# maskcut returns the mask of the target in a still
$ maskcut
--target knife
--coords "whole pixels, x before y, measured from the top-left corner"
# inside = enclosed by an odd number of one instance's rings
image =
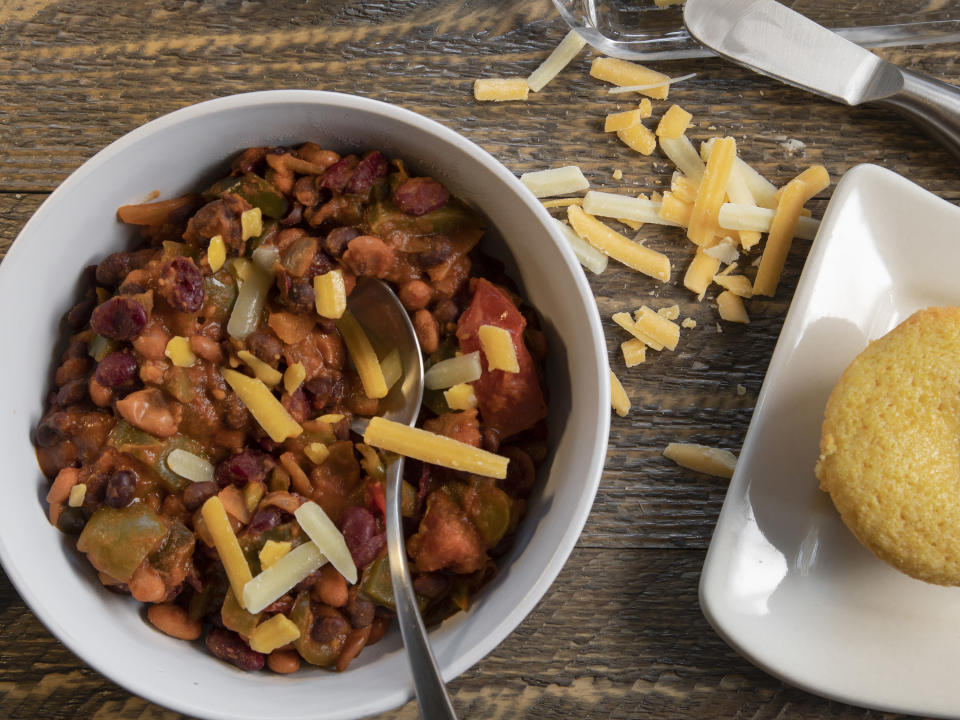
[[[960,158],[960,88],[903,68],[884,60],[774,0],[685,0],[684,21],[692,37],[721,56],[794,86],[852,106],[868,103],[888,105],[907,115]]]

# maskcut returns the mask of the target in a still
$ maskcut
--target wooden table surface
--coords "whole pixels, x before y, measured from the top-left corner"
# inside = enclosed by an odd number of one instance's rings
[[[334,90],[385,100],[430,116],[481,145],[516,173],[577,162],[595,187],[637,192],[664,189],[671,174],[664,157],[643,158],[601,131],[603,115],[619,107],[603,85],[587,76],[593,51],[588,48],[548,87],[525,102],[480,105],[472,99],[472,81],[481,76],[526,76],[564,36],[566,28],[547,0],[144,0],[0,0],[0,255],[48,194],[81,163],[110,142],[154,117],[199,101],[254,89],[299,88]],[[777,297],[747,303],[752,323],[716,331],[716,307],[707,300],[698,305],[677,279],[692,253],[674,232],[649,229],[648,244],[669,254],[675,267],[673,284],[660,286],[611,262],[608,272],[590,278],[604,322],[611,359],[635,404],[628,418],[613,418],[606,468],[591,516],[565,568],[537,608],[500,647],[450,685],[455,704],[464,718],[638,718],[642,717],[859,718],[878,714],[828,701],[781,683],[738,656],[715,634],[700,613],[696,596],[700,569],[726,489],[726,481],[682,470],[660,456],[670,441],[694,441],[738,451],[810,243],[795,242]],[[811,163],[823,163],[835,179],[857,163],[871,162],[893,169],[951,201],[960,199],[956,161],[900,118],[878,109],[841,107],[712,59],[659,65],[672,76],[697,71],[699,76],[674,88],[670,97],[696,115],[692,138],[733,134],[743,157],[779,185]],[[133,696],[89,668],[45,631],[0,572],[0,718],[177,718],[181,716]],[[608,316],[651,300],[660,306],[675,300],[699,327],[685,331],[677,353],[652,353],[647,364],[626,372],[617,349],[623,338]],[[887,57],[952,82],[960,81],[956,45],[884,52]],[[417,708],[411,703],[382,717],[415,718]],[[792,156],[785,141],[804,142],[805,150]],[[818,216],[826,204],[825,194],[810,205]]]

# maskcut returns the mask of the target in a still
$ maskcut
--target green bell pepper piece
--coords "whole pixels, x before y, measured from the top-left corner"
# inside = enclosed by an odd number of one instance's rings
[[[119,509],[104,505],[98,508],[89,519],[77,542],[77,549],[87,554],[89,560],[96,569],[123,582],[127,582],[146,557],[158,547],[167,535],[168,527],[164,520],[147,504],[138,502]]]

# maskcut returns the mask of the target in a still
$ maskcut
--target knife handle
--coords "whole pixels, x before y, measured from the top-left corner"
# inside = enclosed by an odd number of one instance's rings
[[[877,101],[892,106],[912,119],[960,159],[960,88],[906,69],[899,68],[903,78],[902,87],[891,95]]]

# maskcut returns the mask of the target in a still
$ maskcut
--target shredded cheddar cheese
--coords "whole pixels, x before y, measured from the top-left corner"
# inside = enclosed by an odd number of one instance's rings
[[[315,303],[317,314],[324,318],[336,320],[342,316],[346,309],[346,294],[343,276],[340,269],[334,269],[322,275],[315,276],[313,282],[315,294]]]
[[[631,407],[630,401],[620,381],[611,369],[609,375],[611,390],[611,402],[613,410],[621,417],[627,416]]]
[[[221,374],[224,379],[237,394],[253,416],[274,442],[281,442],[287,438],[299,436],[302,432],[300,425],[295,421],[263,382],[256,378],[251,378],[228,368],[221,368]]]
[[[189,341],[186,337],[178,336],[173,336],[168,342],[164,351],[165,356],[171,360],[172,364],[178,367],[192,367],[198,359],[190,347]]]
[[[214,542],[214,546],[219,556],[234,594],[243,609],[253,612],[259,612],[262,608],[252,610],[244,605],[242,597],[244,586],[253,578],[248,564],[231,526],[222,502],[218,496],[212,496],[201,506],[201,514],[205,524]]]
[[[365,393],[368,398],[378,399],[384,397],[388,394],[388,390],[379,361],[370,342],[361,326],[350,312],[345,311],[336,324],[355,366]]]
[[[216,272],[220,270],[224,264],[226,259],[226,247],[224,242],[222,236],[218,234],[211,238],[208,245],[207,254],[208,263],[212,271]]]
[[[477,334],[484,356],[487,360],[488,370],[500,370],[511,373],[519,373],[519,366],[512,336],[506,329],[489,325],[482,325],[477,329]]]
[[[527,100],[530,88],[527,78],[486,78],[474,80],[474,96],[477,101],[492,101],[496,102],[520,100]]]
[[[508,459],[447,437],[387,420],[381,417],[372,417],[364,434],[364,440],[368,445],[433,464],[479,475],[501,479],[506,477]]]

